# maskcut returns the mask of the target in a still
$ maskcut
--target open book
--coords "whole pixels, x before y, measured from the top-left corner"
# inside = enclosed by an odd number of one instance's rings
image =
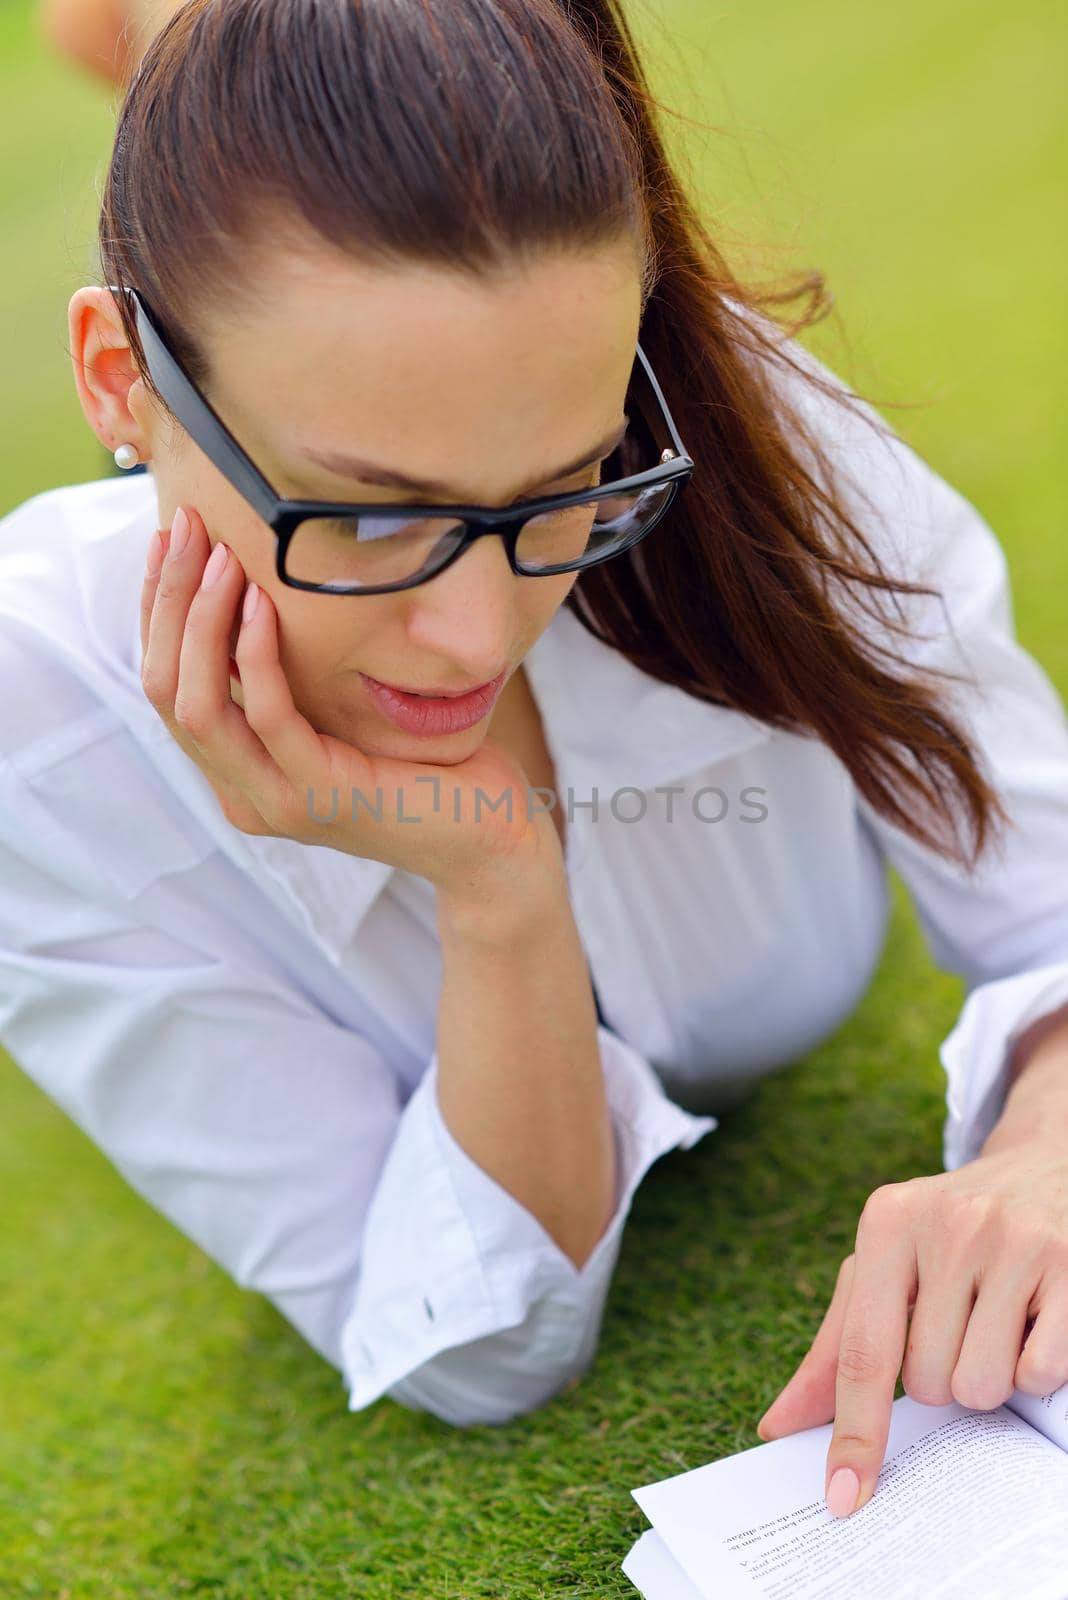
[[[874,1495],[862,1509],[841,1520],[827,1510],[823,1496],[826,1459],[833,1431],[830,1423],[777,1439],[630,1492],[651,1523],[622,1562],[622,1570],[647,1600],[971,1600],[1068,1600],[1068,1389],[1068,1383],[1041,1398],[1015,1391],[1004,1404],[985,1412],[954,1404],[933,1408],[903,1396],[893,1403],[887,1448]]]

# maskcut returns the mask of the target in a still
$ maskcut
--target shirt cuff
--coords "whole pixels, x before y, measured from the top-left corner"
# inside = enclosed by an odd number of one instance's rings
[[[948,1114],[944,1125],[943,1150],[945,1171],[950,1171],[975,1159],[1001,1116],[1009,1088],[1009,1059],[1016,1041],[1030,1025],[1068,1002],[1068,959],[976,986],[968,995],[954,1028],[940,1046],[939,1054],[947,1076],[946,1102]]]
[[[479,1338],[479,1367],[487,1386],[487,1410],[500,1419],[517,1411],[508,1394],[496,1393],[491,1336],[522,1325],[537,1307],[525,1374],[517,1373],[516,1336],[500,1341],[505,1386],[517,1396],[541,1375],[554,1389],[585,1368],[593,1357],[605,1301],[634,1191],[653,1162],[673,1147],[690,1148],[719,1122],[716,1117],[691,1114],[670,1100],[645,1057],[599,1024],[598,1041],[616,1152],[616,1203],[612,1220],[579,1270],[534,1215],[469,1156],[447,1128],[437,1097],[438,1053],[408,1100],[365,1221],[363,1250],[354,1301],[339,1336],[350,1411],[367,1407],[414,1370],[462,1344]]]

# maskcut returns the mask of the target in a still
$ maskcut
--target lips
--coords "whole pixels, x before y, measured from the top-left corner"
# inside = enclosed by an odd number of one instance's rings
[[[441,690],[425,691],[410,689],[401,691],[412,694],[420,698],[458,698],[468,693],[474,692],[476,688],[484,687],[484,685],[474,685],[470,689],[447,691]]]
[[[463,731],[481,721],[489,714],[502,688],[506,673],[503,669],[496,679],[473,691],[447,696],[431,696],[397,689],[361,673],[371,698],[385,717],[395,725],[410,733],[435,737]]]
[[[501,674],[497,673],[494,678],[461,689],[416,689],[389,683],[384,680],[374,680],[384,687],[423,698],[444,699],[451,699],[458,698],[488,687]]]

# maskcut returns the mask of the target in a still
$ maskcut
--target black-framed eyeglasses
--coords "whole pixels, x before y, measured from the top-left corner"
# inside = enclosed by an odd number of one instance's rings
[[[505,509],[468,505],[381,504],[301,500],[280,497],[235,439],[169,347],[159,325],[139,291],[130,288],[137,328],[150,375],[164,401],[205,455],[276,534],[276,574],[287,586],[321,593],[378,594],[410,588],[427,581],[453,563],[478,537],[502,537],[512,571],[521,576],[547,576],[591,567],[632,548],[659,523],[694,470],[647,357],[638,342],[628,391],[628,427],[621,443],[606,461],[604,481],[583,490],[520,501]]]

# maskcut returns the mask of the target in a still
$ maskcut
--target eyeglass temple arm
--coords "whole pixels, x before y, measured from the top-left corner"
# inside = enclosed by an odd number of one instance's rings
[[[654,416],[649,419],[649,424],[658,445],[664,445],[665,433],[676,456],[691,459],[681,439],[662,390],[643,348],[639,341],[636,346],[636,353],[643,378],[654,404],[653,408]],[[657,426],[662,421],[663,427]]]
[[[135,321],[152,377],[166,403],[200,448],[245,497],[265,521],[273,522],[285,503],[237,441],[207,399],[202,395],[167,347],[141,295],[132,287],[128,292],[134,308]],[[640,342],[636,343],[636,355],[643,382],[653,400],[656,416],[647,419],[659,445],[663,445],[666,432],[676,456],[689,459],[662,391]],[[122,292],[117,286],[107,286],[116,297]]]
[[[271,521],[280,510],[281,498],[248,456],[206,398],[199,391],[166,346],[146,305],[135,289],[128,292],[133,305],[135,322],[152,378],[168,406],[197,444],[265,520]],[[123,291],[109,284],[110,291],[117,296]]]

